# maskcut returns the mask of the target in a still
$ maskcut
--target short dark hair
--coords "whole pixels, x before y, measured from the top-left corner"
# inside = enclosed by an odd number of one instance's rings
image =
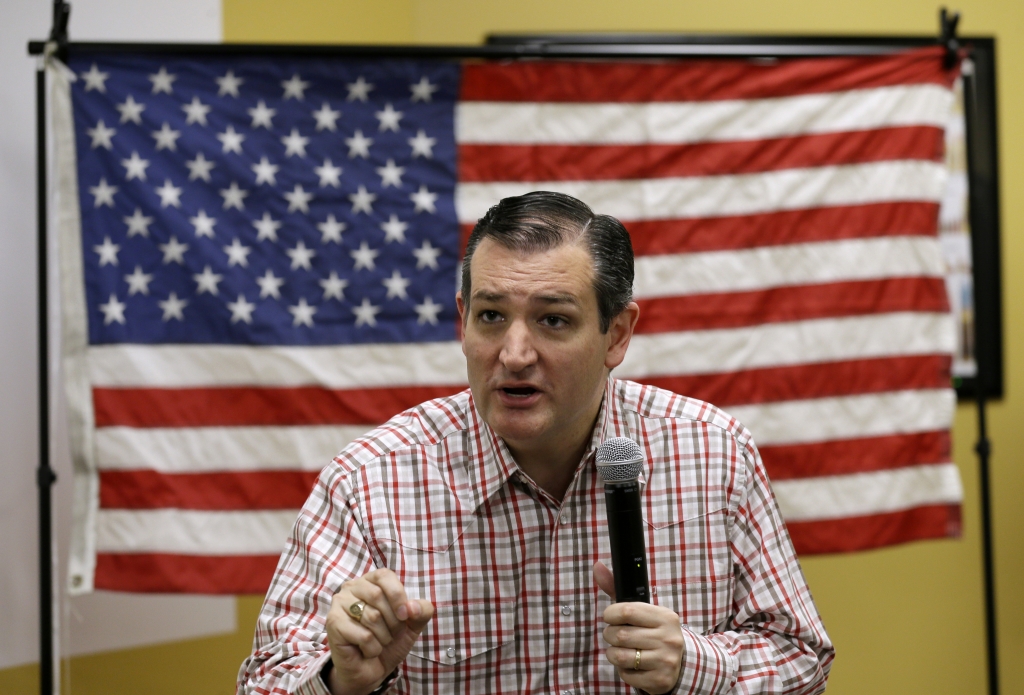
[[[607,332],[612,319],[624,310],[631,301],[634,276],[634,256],[628,232],[619,220],[607,215],[597,215],[583,202],[566,194],[547,191],[535,191],[520,196],[504,198],[488,210],[475,226],[469,238],[462,264],[461,294],[468,306],[471,290],[470,266],[475,251],[483,240],[489,238],[509,249],[525,252],[545,251],[569,242],[580,241],[586,245],[593,263],[594,277],[593,283],[597,299],[601,332]]]

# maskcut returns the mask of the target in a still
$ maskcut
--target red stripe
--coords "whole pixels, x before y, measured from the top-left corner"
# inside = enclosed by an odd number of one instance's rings
[[[583,146],[561,145],[486,145],[464,144],[459,146],[459,182],[628,180],[667,177],[734,175],[798,168],[841,165],[893,160],[942,160],[945,134],[938,128],[921,126],[821,134],[763,140],[710,143]]]
[[[897,390],[943,388],[949,387],[951,358],[947,355],[921,355],[842,361],[756,369],[708,374],[646,377],[639,381],[724,407],[735,405],[811,399],[863,393],[875,393]]]
[[[100,507],[104,509],[150,509],[169,508],[218,511],[235,510],[298,509],[302,507],[319,473],[310,471],[259,471],[170,474],[149,470],[105,470],[99,472],[100,488]]]
[[[769,477],[774,480],[780,480],[872,472],[916,465],[944,463],[951,459],[951,443],[949,430],[934,431],[802,444],[759,447]]]
[[[739,249],[833,240],[890,236],[935,236],[939,204],[919,202],[897,202],[791,210],[750,215],[637,221],[623,221],[629,231],[634,251],[636,256]],[[475,222],[461,225],[463,250]]]
[[[637,333],[650,334],[676,331],[742,327],[790,321],[907,311],[924,312],[947,312],[949,308],[944,278],[917,277],[841,282],[773,288],[764,290],[638,299],[640,315],[636,328]]]
[[[378,389],[334,390],[320,387],[262,388],[237,387],[168,389],[94,388],[93,393],[96,427],[126,426],[133,427],[192,427],[266,425],[306,425],[382,423],[399,413],[424,401],[457,393],[465,387],[453,386],[410,386]]]
[[[937,505],[918,507],[898,512],[849,518],[787,523],[788,528],[798,554],[804,555],[858,551],[919,540],[961,537],[961,514],[959,505]]]
[[[696,101],[765,98],[922,83],[950,86],[957,72],[942,69],[942,48],[935,47],[915,50],[892,56],[793,59],[764,64],[745,60],[649,62],[582,62],[560,61],[467,64],[463,68],[460,99],[464,101],[573,102],[578,103]]]
[[[245,594],[264,595],[269,586],[280,555],[204,556],[147,553],[127,554],[96,553],[95,589],[103,590],[154,593]]]

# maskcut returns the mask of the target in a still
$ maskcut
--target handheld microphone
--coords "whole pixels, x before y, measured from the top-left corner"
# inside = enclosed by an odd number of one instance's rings
[[[615,437],[607,440],[599,446],[596,457],[597,470],[604,484],[616,597],[617,602],[629,601],[650,603],[650,595],[639,484],[638,478],[643,466],[643,454],[638,444],[629,438]]]

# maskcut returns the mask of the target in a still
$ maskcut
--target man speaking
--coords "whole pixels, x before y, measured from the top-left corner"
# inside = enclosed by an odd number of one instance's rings
[[[624,359],[640,310],[632,300],[633,253],[625,227],[564,194],[536,192],[497,203],[477,224],[467,244],[458,302],[470,389],[411,408],[345,448],[322,472],[294,527],[258,621],[254,651],[239,671],[239,693],[547,693],[576,695],[610,693],[815,693],[823,691],[834,652],[809,593],[749,431],[726,414],[703,402],[609,376]],[[640,483],[651,602],[615,602],[603,485],[594,460],[598,447],[613,436],[635,440],[643,455]]]

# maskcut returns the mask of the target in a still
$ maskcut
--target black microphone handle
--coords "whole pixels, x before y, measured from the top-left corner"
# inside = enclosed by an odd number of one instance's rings
[[[605,483],[605,495],[616,596],[616,602],[632,601],[650,603],[650,595],[639,484],[636,479],[627,481]]]

